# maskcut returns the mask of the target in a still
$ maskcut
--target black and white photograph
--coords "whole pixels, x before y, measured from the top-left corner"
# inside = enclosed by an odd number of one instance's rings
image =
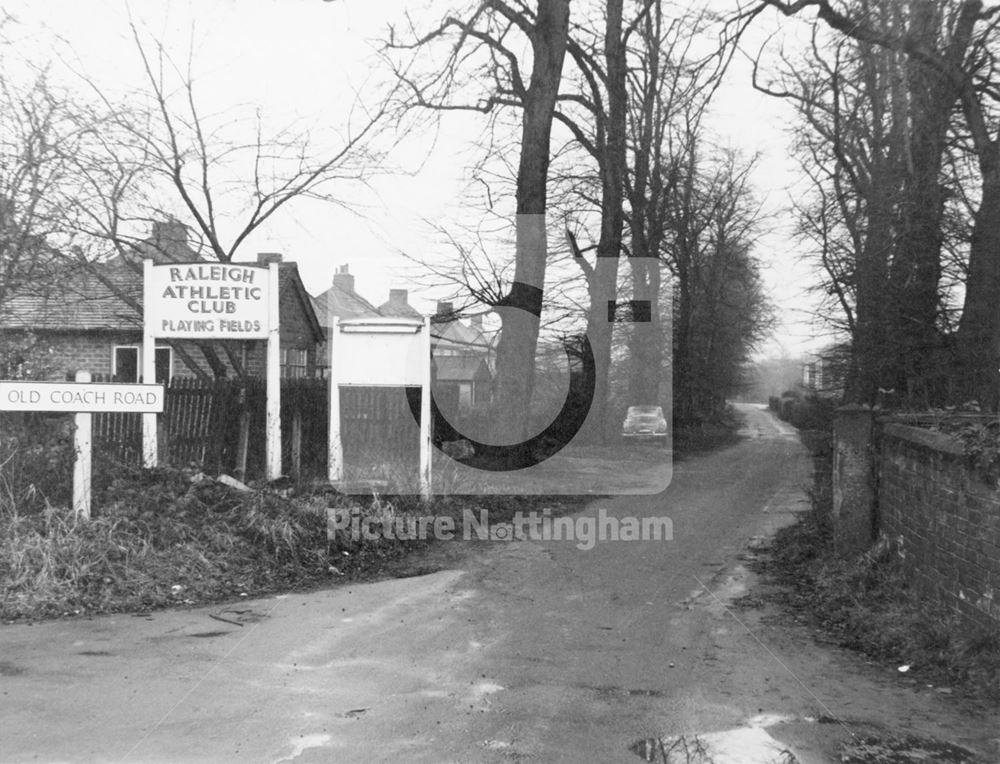
[[[429,764],[988,764],[1000,762],[1000,2],[987,0],[4,0],[0,5],[0,764],[424,763]]]

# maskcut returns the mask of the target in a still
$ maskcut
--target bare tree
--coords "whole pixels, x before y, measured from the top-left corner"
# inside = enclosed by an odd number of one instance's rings
[[[719,413],[727,395],[737,391],[743,366],[756,344],[771,326],[772,318],[752,250],[759,221],[759,208],[752,196],[748,178],[754,163],[742,161],[732,153],[724,153],[721,160],[708,161],[702,155],[702,141],[693,135],[686,148],[685,161],[677,166],[667,210],[663,251],[674,281],[673,354],[675,416],[688,423]]]
[[[142,310],[136,295],[115,276],[114,269],[129,268],[137,272],[150,247],[178,251],[226,262],[238,257],[247,238],[298,200],[309,199],[348,207],[351,194],[379,169],[391,144],[384,136],[393,95],[391,88],[365,104],[359,100],[337,132],[338,141],[321,149],[307,130],[288,125],[270,131],[259,111],[233,133],[227,129],[236,121],[232,112],[202,111],[190,57],[184,68],[178,67],[160,42],[145,40],[136,27],[131,29],[147,86],[124,100],[113,100],[94,82],[84,79],[91,98],[55,93],[43,76],[23,94],[10,81],[0,81],[0,94],[10,106],[0,115],[12,129],[3,131],[2,214],[0,301],[9,284],[44,252],[48,264],[83,268],[136,311]],[[217,351],[224,353],[237,374],[245,374],[233,343],[204,343],[198,346],[216,377],[228,372]],[[188,250],[187,233],[152,242],[147,235],[151,225],[175,217],[196,235]],[[177,354],[196,375],[205,376],[201,365],[178,343],[173,343]],[[20,170],[6,157],[20,157]]]
[[[528,419],[527,401],[531,400],[534,363],[547,261],[547,198],[552,126],[569,33],[569,0],[538,0],[534,5],[519,0],[509,3],[498,0],[482,0],[465,15],[450,15],[432,31],[401,43],[391,29],[388,49],[423,52],[439,40],[451,42],[445,63],[429,75],[417,77],[405,66],[396,66],[397,77],[410,89],[410,101],[414,106],[436,110],[471,110],[489,113],[499,106],[516,106],[521,110],[520,155],[516,173],[515,208],[515,266],[509,291],[493,305],[501,317],[502,326],[497,351],[496,403],[496,438],[499,443],[520,444],[526,439]],[[478,75],[485,80],[486,93],[474,103],[465,103],[461,77]],[[530,75],[523,76],[527,63],[512,41],[519,36],[530,48]],[[524,462],[531,456],[520,446],[508,455],[514,463]]]
[[[911,398],[930,400],[941,396],[940,390],[927,389],[920,378],[934,372],[927,367],[940,343],[933,335],[939,316],[942,234],[947,199],[941,181],[952,111],[960,108],[980,174],[979,204],[974,215],[965,300],[957,336],[964,392],[995,408],[1000,388],[1000,321],[992,298],[1000,289],[1000,165],[1000,123],[996,115],[994,38],[1000,8],[986,8],[980,0],[945,3],[935,0],[891,3],[891,13],[866,12],[866,4],[833,4],[827,0],[766,0],[746,13],[750,18],[770,6],[791,17],[806,9],[816,9],[820,21],[852,41],[905,54],[903,71],[909,120],[898,226],[889,273],[893,285],[897,332],[905,355],[895,377]],[[915,380],[923,389],[913,390]]]

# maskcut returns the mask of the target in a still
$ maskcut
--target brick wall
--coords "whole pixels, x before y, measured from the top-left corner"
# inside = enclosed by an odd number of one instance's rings
[[[1000,618],[1000,489],[987,485],[968,464],[960,443],[940,433],[894,423],[883,425],[878,452],[879,478],[877,517],[879,529],[892,539],[901,540],[905,566],[913,583],[920,591],[959,613],[971,622],[995,627]]]
[[[141,334],[128,332],[117,333],[95,332],[46,332],[39,342],[50,349],[51,367],[50,379],[65,380],[67,373],[83,370],[96,374],[107,375],[112,374],[112,348],[116,345],[128,345],[141,343]]]
[[[70,371],[85,370],[94,374],[111,375],[113,370],[112,355],[113,347],[119,345],[142,346],[142,332],[96,332],[46,332],[38,334],[40,344],[49,349],[51,373],[47,375],[50,379],[63,380]],[[266,340],[232,342],[236,356],[246,367],[251,376],[263,378],[265,374]],[[296,333],[282,334],[281,346],[305,349],[308,355],[308,376],[314,372],[317,351],[315,345],[307,343]],[[173,343],[181,346],[200,369],[211,376],[211,368],[197,344],[187,340],[180,340]],[[178,377],[192,377],[196,375],[175,351],[172,360],[172,375]],[[220,342],[212,342],[219,360],[227,370],[227,376],[234,376],[233,368]],[[167,345],[166,340],[159,340],[157,346]]]

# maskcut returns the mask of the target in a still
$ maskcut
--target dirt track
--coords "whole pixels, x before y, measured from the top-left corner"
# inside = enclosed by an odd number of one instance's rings
[[[753,538],[767,534],[805,508],[809,463],[793,431],[758,408],[744,407],[746,440],[731,448],[676,464],[670,489],[658,496],[595,501],[583,517],[670,517],[672,541],[600,542],[587,552],[564,540],[441,544],[424,563],[443,568],[431,575],[242,603],[229,607],[0,628],[0,757],[4,761],[624,762],[659,755],[653,741],[666,737],[690,751],[714,747],[714,761],[776,762],[789,750],[801,761],[835,761],[841,743],[888,731],[941,738],[978,749],[985,761],[1000,760],[1000,715],[982,716],[890,669],[877,669],[856,656],[815,642],[808,630],[773,620],[767,611],[734,610],[727,604],[752,582],[739,559]]]

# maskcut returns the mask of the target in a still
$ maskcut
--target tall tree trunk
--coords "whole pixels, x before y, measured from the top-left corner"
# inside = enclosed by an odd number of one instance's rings
[[[612,344],[614,327],[608,308],[616,302],[624,216],[623,208],[626,164],[626,98],[626,53],[622,33],[623,0],[608,0],[605,33],[605,55],[607,75],[607,121],[603,131],[605,144],[601,164],[602,193],[601,232],[597,247],[597,260],[590,281],[590,302],[587,333],[593,351],[595,366],[594,396],[581,437],[590,442],[601,442],[607,434],[607,410]]]
[[[664,189],[663,144],[663,113],[661,58],[662,7],[656,2],[643,24],[647,54],[647,78],[641,94],[641,106],[635,131],[633,182],[630,192],[631,222],[631,251],[629,260],[634,302],[648,304],[648,314],[632,324],[629,336],[629,403],[636,405],[655,405],[659,403],[663,353],[659,302],[660,284],[659,249],[663,234],[662,206]]]
[[[909,118],[910,127],[899,226],[890,277],[895,313],[893,345],[897,349],[896,374],[897,391],[919,403],[934,403],[941,394],[933,388],[934,359],[941,339],[937,327],[940,293],[943,202],[940,175],[951,111],[958,99],[958,91],[939,70],[910,57],[905,63],[907,88],[910,101]],[[931,50],[937,47],[941,19],[937,0],[915,0],[910,11],[910,34]]]
[[[530,35],[533,55],[532,73],[523,104],[520,158],[516,186],[516,257],[514,282],[509,293],[497,308],[501,318],[501,333],[497,349],[497,414],[493,422],[498,444],[519,444],[526,438],[530,400],[532,396],[535,359],[547,259],[546,224],[546,208],[551,129],[554,109],[560,83],[569,30],[569,0],[539,0],[535,24]],[[520,448],[510,455],[514,463],[530,457]]]
[[[958,342],[965,386],[962,392],[968,397],[993,410],[998,410],[1000,393],[1000,311],[997,304],[1000,293],[1000,145],[994,143],[993,157],[981,157],[982,183],[981,202],[974,218],[964,305],[958,331]]]

